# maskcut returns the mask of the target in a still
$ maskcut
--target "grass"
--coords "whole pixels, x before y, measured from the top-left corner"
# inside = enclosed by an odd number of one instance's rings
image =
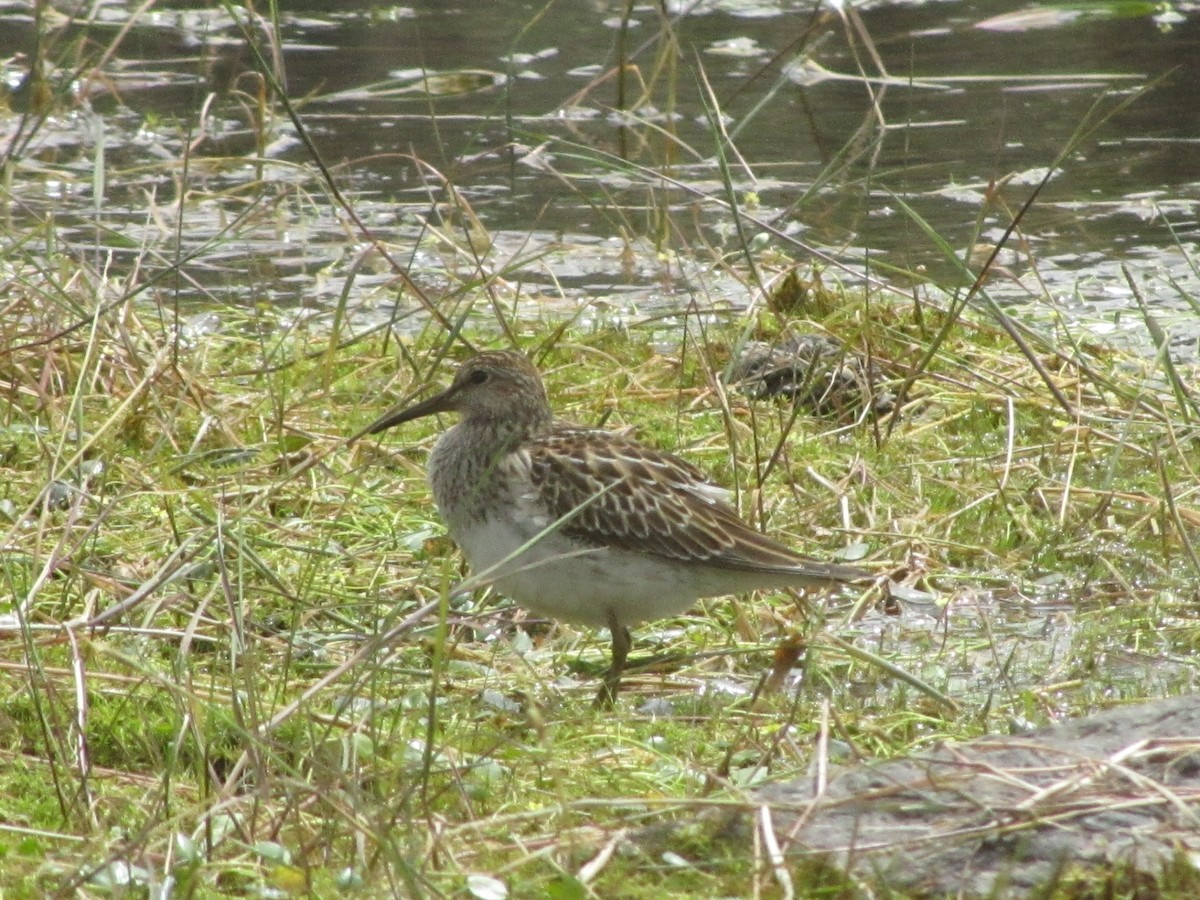
[[[334,890],[339,886],[456,894],[476,875],[503,880],[514,894],[720,895],[767,874],[732,850],[703,866],[612,852],[624,831],[740,801],[747,785],[804,772],[823,707],[832,713],[843,760],[889,756],[927,745],[1188,689],[1194,679],[1189,546],[1177,525],[1195,522],[1189,430],[1155,364],[1099,348],[1079,357],[1100,380],[1061,360],[1054,373],[1077,413],[1070,419],[998,329],[968,320],[953,326],[894,429],[794,417],[790,405],[713,390],[741,323],[711,326],[680,354],[660,352],[661,330],[598,327],[566,330],[539,353],[558,409],[575,420],[636,429],[643,439],[676,449],[740,491],[741,509],[783,540],[823,556],[865,544],[865,565],[909,588],[890,614],[873,594],[800,605],[786,594],[706,603],[691,614],[638,629],[635,656],[655,661],[634,674],[617,714],[597,715],[588,704],[607,649],[601,636],[531,621],[500,603],[446,599],[463,570],[428,501],[422,461],[438,422],[415,422],[385,441],[344,442],[395,396],[421,391],[406,360],[427,360],[436,347],[369,336],[332,351],[327,330],[298,328],[263,340],[249,319],[186,346],[134,305],[63,337],[76,309],[95,308],[92,280],[55,312],[34,306],[36,273],[10,285],[3,366],[5,636],[1,851],[11,896],[51,893],[125,877],[208,892]],[[831,316],[893,366],[912,356],[939,313],[890,297],[837,295]],[[954,710],[848,646],[874,655],[956,701]],[[375,639],[429,603],[434,611],[382,647]],[[530,350],[551,323],[525,322],[516,337]],[[755,693],[776,664],[783,689]],[[657,715],[637,711],[649,699],[668,700]],[[474,344],[502,343],[493,332],[473,331]]]
[[[337,307],[311,319],[210,296],[201,316],[168,287],[191,263],[225,267],[230,246],[260,232],[262,211],[317,208],[317,178],[290,189],[256,181],[235,194],[242,214],[204,227],[208,241],[173,263],[145,254],[120,272],[63,254],[55,222],[7,231],[0,280],[0,792],[0,890],[4,897],[141,895],[170,886],[177,896],[332,893],[474,896],[722,896],[781,891],[768,858],[687,827],[666,856],[622,839],[663,822],[692,824],[700,811],[745,808],[754,783],[805,776],[820,744],[837,763],[900,755],[943,741],[1023,728],[1119,703],[1191,692],[1195,682],[1196,501],[1194,372],[1098,345],[1064,322],[1015,323],[994,307],[947,308],[923,291],[846,290],[773,247],[758,253],[745,241],[719,267],[770,298],[751,312],[685,309],[671,320],[556,316],[513,285],[524,258],[487,270],[481,219],[447,181],[443,197],[472,231],[460,247],[451,229],[417,246],[453,261],[436,306],[405,273],[400,303],[422,308],[421,323],[365,327],[349,303],[351,283],[376,260],[355,256]],[[675,450],[736,490],[740,511],[781,540],[821,557],[847,557],[895,585],[890,599],[876,589],[819,600],[782,594],[704,602],[689,614],[636,629],[633,669],[616,713],[597,713],[589,703],[608,655],[604,636],[537,621],[497,599],[453,596],[464,570],[429,501],[423,461],[441,422],[417,421],[382,438],[346,442],[390,403],[444,384],[463,346],[518,346],[538,359],[559,412]],[[855,424],[797,414],[786,401],[750,401],[720,379],[746,337],[771,339],[787,327],[828,331],[879,362],[896,383],[913,376],[899,417]],[[666,201],[651,200],[646,228],[607,203],[614,231],[677,238]],[[861,887],[807,863],[792,875],[813,896],[845,896]],[[273,276],[255,253],[231,273],[230,297]],[[183,232],[213,212],[197,206],[154,210]],[[739,203],[726,171],[726,202],[739,231],[762,226]],[[664,275],[678,261],[662,248]]]

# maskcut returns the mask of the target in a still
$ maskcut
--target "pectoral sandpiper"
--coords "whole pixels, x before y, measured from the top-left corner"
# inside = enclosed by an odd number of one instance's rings
[[[822,562],[792,552],[753,529],[727,504],[728,493],[687,462],[617,434],[555,420],[538,370],[518,352],[482,352],[461,365],[450,388],[421,403],[388,411],[366,430],[372,434],[426,415],[454,411],[461,419],[438,438],[429,459],[428,473],[436,506],[475,573],[490,577],[499,591],[533,612],[566,622],[608,628],[612,637],[612,661],[596,700],[599,705],[613,702],[631,643],[629,625],[682,613],[698,598],[789,586],[817,588],[867,579],[868,573],[853,567]]]

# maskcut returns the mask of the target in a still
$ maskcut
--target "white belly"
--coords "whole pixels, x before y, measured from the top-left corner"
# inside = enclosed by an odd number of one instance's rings
[[[537,533],[536,529],[523,530],[496,516],[488,521],[463,528],[454,535],[472,567],[472,574],[495,584],[499,591],[527,609],[554,619],[583,625],[608,626],[610,614],[623,626],[674,615],[688,609],[698,597],[722,595],[744,588],[740,583],[729,584],[702,566],[683,565],[644,554],[616,549],[590,549],[559,534],[546,534],[521,550]]]

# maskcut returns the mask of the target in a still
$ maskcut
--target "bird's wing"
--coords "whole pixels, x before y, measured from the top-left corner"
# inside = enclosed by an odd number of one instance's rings
[[[529,446],[531,479],[539,498],[556,518],[562,519],[561,532],[579,540],[688,561],[708,562],[745,570],[785,574],[805,570],[817,578],[852,580],[860,575],[859,571],[818,562],[793,552],[756,531],[738,517],[726,501],[729,492],[708,481],[702,473],[687,462],[608,432],[557,428]]]

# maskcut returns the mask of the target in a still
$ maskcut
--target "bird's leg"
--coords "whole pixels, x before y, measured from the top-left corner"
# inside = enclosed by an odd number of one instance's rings
[[[598,708],[607,708],[613,706],[620,684],[627,657],[632,642],[630,630],[618,622],[614,611],[610,609],[605,617],[612,636],[612,660],[609,670],[605,673],[603,681],[594,701],[594,706]]]

